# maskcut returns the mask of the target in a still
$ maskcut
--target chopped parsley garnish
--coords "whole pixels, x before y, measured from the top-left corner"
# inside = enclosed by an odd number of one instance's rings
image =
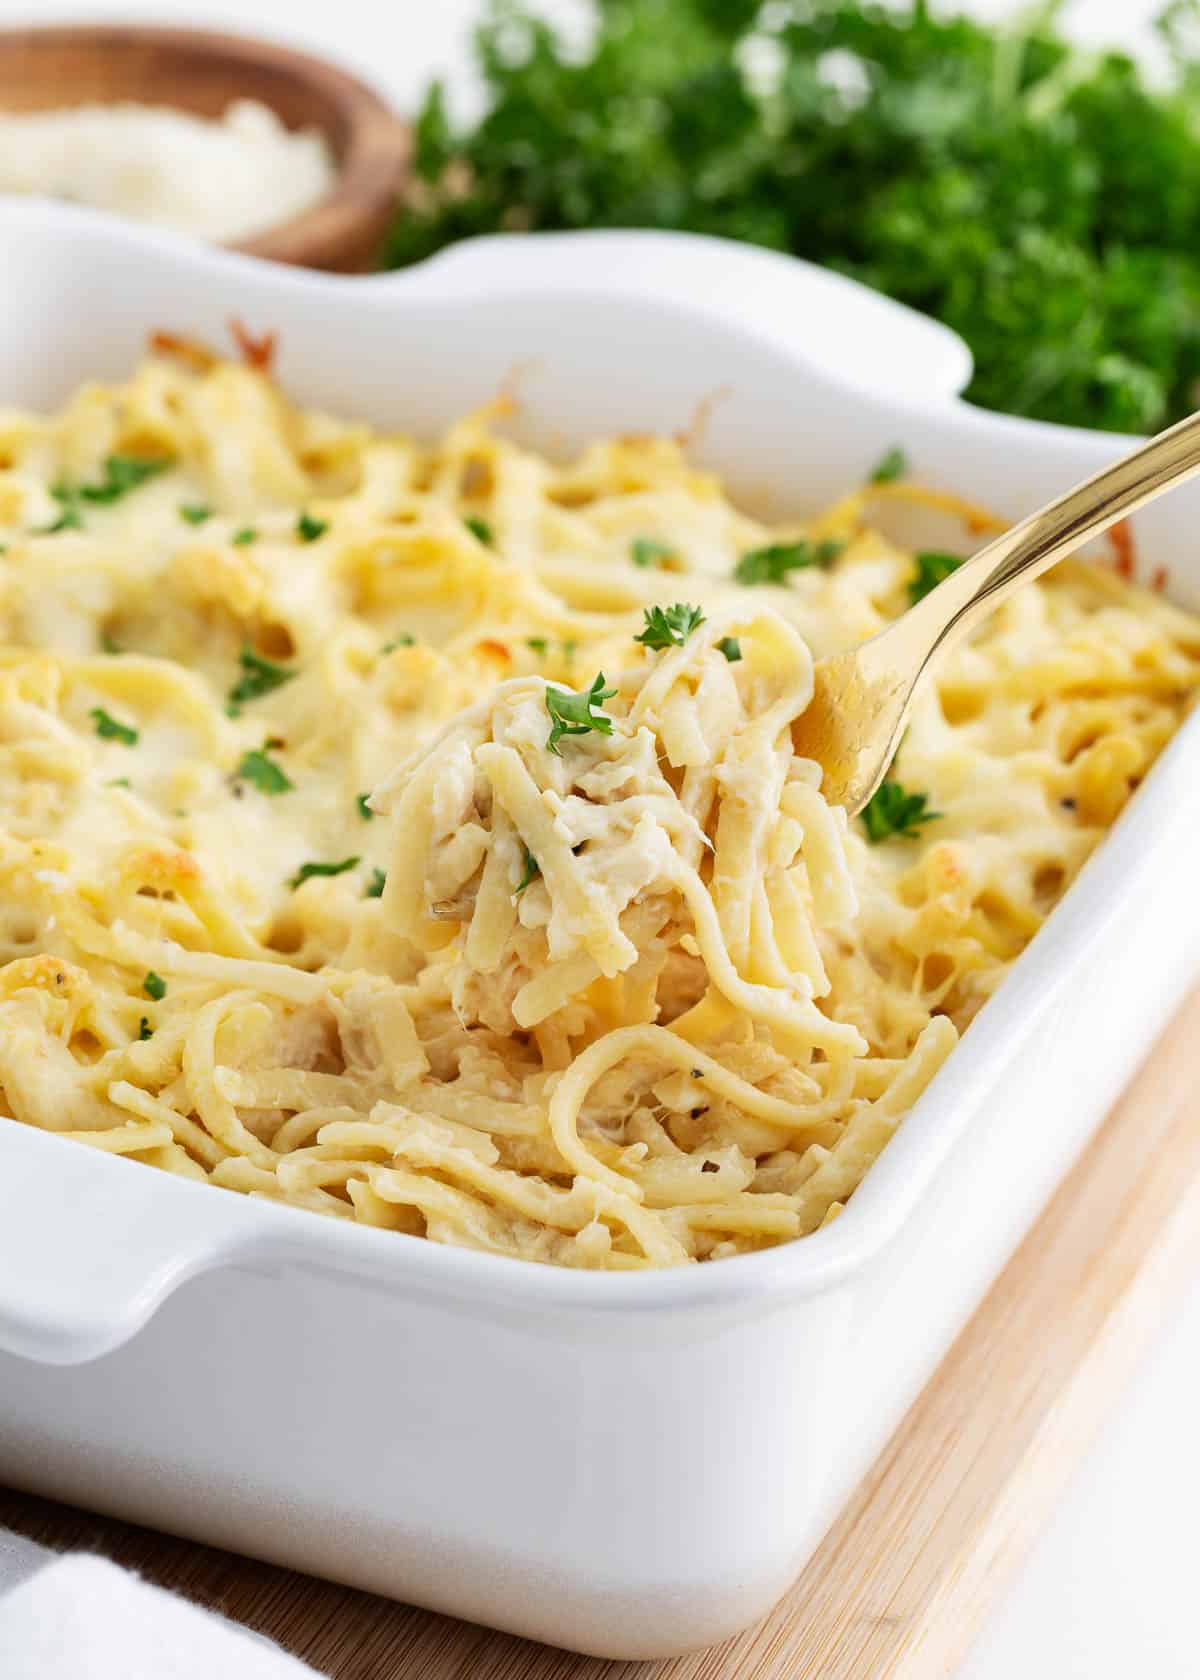
[[[117,787],[125,789],[131,789],[131,783],[128,777],[121,777],[119,778],[113,778],[104,784],[109,787]]]
[[[562,644],[562,648],[564,659],[569,663],[574,660],[578,647],[578,642],[574,639],[565,639]]]
[[[700,608],[686,603],[676,603],[664,608],[655,606],[644,610],[644,629],[632,639],[653,651],[662,650],[671,646],[683,646],[687,639],[706,620]]]
[[[634,537],[631,546],[631,557],[634,565],[644,569],[658,568],[667,560],[673,557],[674,551],[671,547],[653,539],[642,536]]]
[[[262,657],[246,644],[238,655],[243,675],[229,693],[227,709],[230,715],[236,716],[243,703],[262,697],[293,679],[299,673]]]
[[[244,754],[235,773],[238,779],[251,782],[264,794],[274,796],[293,790],[294,785],[284,772],[269,756],[265,745],[262,750],[251,750]]]
[[[139,732],[134,728],[121,723],[110,715],[104,708],[96,707],[91,710],[89,715],[94,721],[97,735],[102,739],[118,741],[129,747],[136,745],[139,739]]]
[[[156,1001],[160,1001],[165,997],[167,990],[167,983],[155,971],[147,971],[143,981],[143,989],[146,995]]]
[[[232,544],[236,546],[246,546],[256,541],[259,533],[254,527],[243,527],[234,533],[231,539]]]
[[[62,531],[72,529],[83,529],[83,521],[77,498],[77,491],[62,484],[51,487],[50,493],[60,507],[61,512],[55,521],[42,529],[40,534],[56,534]]]
[[[376,867],[372,873],[372,879],[366,890],[365,896],[369,898],[382,898],[386,883],[386,872]]]
[[[106,505],[114,502],[168,468],[172,464],[164,458],[147,459],[116,454],[106,457],[101,482],[74,486],[63,482],[52,487],[51,493],[63,510],[57,521],[46,529],[47,533],[83,528],[81,502]]]
[[[357,795],[356,804],[361,818],[368,821],[373,820],[376,814],[369,806],[368,801],[370,797],[369,793],[364,792]]]
[[[381,655],[385,655],[401,647],[410,647],[415,645],[415,639],[410,633],[400,633],[399,635],[384,644],[380,650]]]
[[[716,647],[730,663],[739,662],[743,659],[739,639],[728,635],[717,642]]]
[[[99,484],[79,486],[75,492],[83,500],[96,504],[111,504],[167,469],[171,463],[163,458],[147,459],[117,454],[108,456],[104,464],[104,476]]]
[[[916,572],[908,585],[908,592],[911,604],[915,605],[963,564],[964,557],[947,552],[937,551],[922,551],[915,554]]]
[[[773,544],[743,553],[734,570],[734,579],[743,585],[782,584],[792,571],[816,567],[828,568],[844,549],[844,542],[828,539],[815,543],[802,539],[792,543]]]
[[[540,637],[531,637],[526,639],[526,645],[540,658],[544,658],[548,650],[548,642],[546,638]]]
[[[921,824],[939,819],[941,814],[927,809],[928,795],[921,793],[908,793],[899,782],[885,779],[860,814],[870,843],[876,844],[894,835],[912,838],[918,837]]]
[[[600,672],[588,689],[574,692],[547,684],[545,694],[546,707],[552,721],[552,727],[547,740],[547,749],[558,756],[562,756],[557,742],[564,736],[586,735],[589,731],[611,736],[613,729],[612,721],[606,714],[592,710],[616,694],[618,690],[604,688],[604,674]]]
[[[522,876],[515,890],[514,896],[520,896],[532,882],[541,872],[539,863],[526,848],[524,852],[524,867]]]
[[[328,522],[305,511],[299,515],[296,528],[296,533],[300,540],[306,543],[311,543],[321,537],[329,528]]]
[[[147,1017],[141,1016],[139,1024],[138,1038],[140,1042],[147,1040],[153,1036],[153,1029],[150,1025]]]
[[[474,515],[464,516],[463,524],[483,545],[492,546],[494,541],[494,534],[491,525],[484,518]]]
[[[289,884],[294,890],[309,879],[317,877],[334,877],[349,871],[356,867],[361,860],[357,855],[335,862],[307,862],[302,864],[296,875],[290,879]]]
[[[212,517],[212,509],[207,504],[181,504],[178,509],[181,518],[186,522],[197,527]]]
[[[898,446],[894,446],[885,453],[871,473],[869,482],[873,484],[884,484],[893,482],[903,476],[908,471],[908,462],[904,450]]]

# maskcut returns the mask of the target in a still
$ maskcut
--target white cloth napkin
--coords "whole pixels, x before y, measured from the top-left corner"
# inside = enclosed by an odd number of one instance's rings
[[[80,1553],[61,1557],[0,1530],[0,1673],[4,1680],[219,1680],[317,1680],[316,1672],[269,1641],[148,1583],[101,1557]]]

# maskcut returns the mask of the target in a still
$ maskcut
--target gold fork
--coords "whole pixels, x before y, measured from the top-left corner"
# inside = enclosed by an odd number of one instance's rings
[[[858,647],[816,663],[814,700],[792,726],[795,751],[822,764],[824,797],[853,816],[865,806],[885,776],[905,726],[917,684],[936,655],[957,641],[1018,587],[1167,490],[1200,472],[1200,416],[1197,412],[1007,530],[964,563],[886,629]]]

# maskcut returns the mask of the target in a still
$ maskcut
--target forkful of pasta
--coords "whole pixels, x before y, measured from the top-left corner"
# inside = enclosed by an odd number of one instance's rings
[[[1158,496],[1192,478],[1200,469],[1200,413],[1189,417],[1008,529],[949,575],[897,620],[866,642],[815,664],[813,699],[792,725],[795,752],[823,766],[822,793],[828,804],[842,807],[852,818],[867,805],[885,777],[906,726],[918,683],[936,657],[956,643],[1011,593]]]

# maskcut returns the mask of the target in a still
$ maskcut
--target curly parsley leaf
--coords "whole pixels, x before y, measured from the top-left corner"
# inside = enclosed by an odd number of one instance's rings
[[[875,845],[894,835],[910,838],[917,838],[922,824],[939,819],[940,813],[928,809],[928,795],[923,793],[908,793],[899,782],[885,779],[860,814],[870,842]]]
[[[384,644],[380,650],[380,655],[386,655],[400,647],[411,647],[415,645],[415,638],[410,634],[405,632],[398,635]]]
[[[943,551],[920,551],[915,556],[916,572],[907,587],[911,605],[915,605],[963,564],[964,557]]]
[[[492,546],[494,542],[494,532],[488,521],[476,515],[467,515],[463,521],[465,526],[484,546]]]
[[[89,714],[95,725],[96,734],[102,739],[118,741],[129,747],[135,746],[139,739],[139,733],[137,729],[121,723],[110,715],[104,708],[96,707],[91,710]]]
[[[633,538],[631,545],[631,558],[634,565],[643,569],[660,568],[664,562],[673,557],[675,550],[659,541],[643,536]]]
[[[258,537],[258,531],[251,527],[242,527],[232,535],[230,540],[234,546],[246,546],[256,541]]]
[[[185,522],[194,526],[199,526],[212,517],[212,508],[205,504],[196,503],[192,504],[180,504],[178,511],[180,516]]]
[[[604,687],[604,674],[600,672],[588,689],[573,692],[547,683],[545,693],[545,702],[552,724],[546,747],[557,756],[561,756],[558,743],[562,737],[584,735],[591,732],[608,735],[613,733],[613,721],[605,714],[594,709],[616,694],[617,690]]]
[[[743,553],[734,570],[734,579],[743,585],[782,584],[792,571],[813,568],[829,568],[845,548],[844,542],[828,539],[815,543],[802,539],[792,543],[771,544]]]
[[[294,890],[311,878],[320,877],[334,877],[354,869],[361,860],[357,855],[335,862],[307,862],[301,865],[296,875],[289,880],[290,887]]]
[[[329,530],[329,522],[305,511],[298,516],[296,528],[296,533],[299,539],[306,544],[317,540]]]
[[[727,235],[825,263],[949,324],[972,348],[975,373],[966,395],[984,406],[1077,425],[1149,433],[1190,412],[1200,367],[1200,136],[1195,117],[1200,80],[1191,0],[1172,0],[1161,23],[1170,74],[1146,73],[1125,53],[1076,48],[1057,23],[1067,10],[1050,2],[990,24],[920,0],[892,7],[865,0],[807,0],[803,5],[734,0],[605,0],[586,48],[542,18],[533,0],[507,0],[487,14],[475,42],[486,97],[479,117],[455,123],[436,83],[415,122],[415,164],[425,189],[420,205],[409,195],[393,226],[388,257],[396,265],[419,261],[456,239],[518,228],[661,227]]]
[[[75,493],[85,501],[96,504],[111,504],[169,468],[171,462],[164,458],[143,458],[117,454],[107,456],[104,465],[104,476],[98,484],[80,485]]]
[[[539,863],[526,847],[524,851],[524,864],[523,873],[513,895],[519,897],[541,872]]]
[[[359,814],[362,819],[368,821],[373,820],[377,814],[370,808],[368,803],[370,796],[368,792],[357,794],[356,803]]]
[[[153,1030],[147,1017],[141,1016],[139,1023],[138,1037],[139,1041],[143,1041],[147,1040],[153,1036]]]
[[[672,646],[683,646],[687,639],[706,620],[700,607],[684,603],[676,603],[665,608],[655,607],[644,609],[644,629],[632,638],[654,652]]]
[[[236,772],[236,778],[250,782],[266,795],[277,796],[293,790],[294,784],[275,761],[269,757],[268,748],[248,751],[243,755]]]
[[[244,645],[239,655],[239,661],[243,674],[228,696],[227,711],[235,717],[244,703],[263,697],[292,680],[298,673],[294,670],[264,658],[248,645]]]
[[[386,884],[386,872],[378,868],[373,868],[372,879],[366,890],[365,897],[378,899],[382,897]]]
[[[885,453],[873,470],[869,479],[870,484],[885,484],[893,482],[904,476],[908,469],[908,462],[904,450],[898,446],[894,446]]]
[[[148,971],[143,980],[143,989],[146,995],[155,1001],[161,1001],[167,993],[167,983],[155,971]]]
[[[729,663],[740,662],[743,658],[739,639],[727,635],[716,643],[716,647],[724,656]]]

